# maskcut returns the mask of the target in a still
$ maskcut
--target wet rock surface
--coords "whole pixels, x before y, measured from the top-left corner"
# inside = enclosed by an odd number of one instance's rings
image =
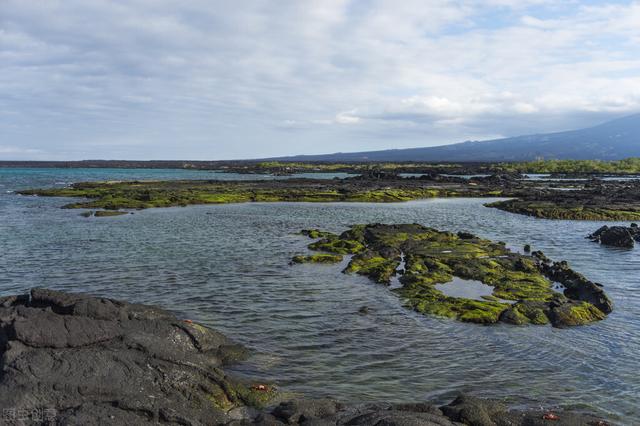
[[[547,219],[584,220],[640,220],[640,181],[615,182],[593,179],[585,182],[567,181],[560,184],[547,183],[543,184],[530,183],[526,190],[519,189],[511,191],[504,191],[504,195],[512,195],[517,198],[485,204],[486,206],[510,212]]]
[[[345,405],[332,400],[296,400],[282,403],[270,412],[262,413],[252,422],[247,421],[237,423],[241,425],[257,424],[264,425],[324,425],[377,426],[449,426],[462,425],[485,426],[536,426],[540,425],[585,426],[606,426],[606,422],[594,415],[563,412],[509,410],[500,402],[482,399],[463,394],[447,405],[439,407],[429,403],[407,403],[403,404],[377,403]]]
[[[552,413],[554,420],[544,420],[551,414],[541,411],[510,411],[498,402],[461,395],[451,403],[441,407],[423,402],[403,404],[381,403],[345,404],[329,399],[296,399],[278,403],[278,396],[272,386],[241,383],[226,374],[222,368],[227,363],[242,359],[246,351],[218,332],[189,321],[181,321],[168,312],[154,307],[126,303],[115,300],[34,288],[28,295],[0,298],[0,348],[2,352],[2,373],[0,377],[0,404],[5,409],[4,424],[116,425],[161,424],[184,425],[427,425],[607,425],[604,421],[591,415],[576,413]]]
[[[586,237],[590,240],[608,246],[627,248],[633,248],[636,242],[640,242],[640,227],[634,223],[629,227],[619,226],[614,226],[610,227],[605,225]]]
[[[392,278],[399,276],[400,287],[392,289],[403,298],[407,306],[421,313],[453,318],[461,321],[488,324],[500,322],[517,325],[531,324],[561,327],[581,325],[604,319],[613,309],[612,303],[599,284],[593,282],[570,268],[566,262],[553,262],[540,252],[524,255],[510,251],[503,244],[482,239],[468,232],[449,233],[415,224],[388,225],[372,224],[354,226],[340,235],[326,233],[316,230],[304,234],[321,239],[309,245],[310,249],[332,253],[353,255],[344,272],[363,275],[378,283],[389,285]],[[446,295],[438,285],[454,281],[458,278],[458,283],[448,284],[454,286],[482,284],[493,288],[492,293],[475,298],[470,295]],[[562,291],[554,291],[554,283],[562,284]]]
[[[227,411],[230,407],[247,405],[255,399],[254,390],[228,377],[221,368],[225,363],[241,359],[246,351],[218,332],[190,322],[181,321],[169,313],[157,308],[86,296],[39,289],[35,289],[28,295],[0,299],[0,347],[2,351],[2,370],[0,382],[0,406],[19,412],[35,413],[39,409],[55,410],[55,421],[61,424],[134,424],[147,423],[212,424],[230,421]]]

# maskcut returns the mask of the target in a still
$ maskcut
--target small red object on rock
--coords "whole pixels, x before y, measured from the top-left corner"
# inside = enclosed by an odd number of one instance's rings
[[[184,322],[190,324],[194,323],[193,322],[193,321],[189,319],[185,319]]]
[[[253,385],[252,387],[254,390],[263,391],[268,391],[269,389],[267,385],[261,384],[255,384],[257,385]]]
[[[544,414],[543,417],[544,420],[559,420],[559,416],[553,413],[549,412]]]

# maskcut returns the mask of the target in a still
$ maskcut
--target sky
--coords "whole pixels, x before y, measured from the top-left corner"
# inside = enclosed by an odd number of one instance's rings
[[[156,159],[215,160],[431,146],[457,142],[581,128],[640,111],[640,1],[456,0],[244,0],[0,0],[0,160]]]

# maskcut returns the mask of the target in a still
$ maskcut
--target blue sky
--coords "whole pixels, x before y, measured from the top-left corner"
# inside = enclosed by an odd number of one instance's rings
[[[456,142],[578,128],[640,111],[640,1],[467,0],[463,1],[427,0],[384,1],[380,0],[267,1],[155,0],[0,0],[0,159],[230,159],[439,145]]]

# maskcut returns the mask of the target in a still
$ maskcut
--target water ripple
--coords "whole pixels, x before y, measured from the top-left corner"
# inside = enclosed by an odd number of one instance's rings
[[[602,224],[595,222],[549,221],[519,216],[483,207],[481,199],[434,200],[388,205],[355,203],[335,204],[248,204],[147,210],[115,219],[83,219],[73,211],[57,209],[66,200],[0,195],[0,292],[10,294],[40,285],[161,305],[187,317],[217,328],[254,349],[254,357],[235,371],[274,381],[289,390],[315,396],[332,396],[346,400],[445,400],[460,390],[500,398],[516,405],[590,409],[633,423],[640,422],[636,399],[640,393],[639,363],[640,343],[640,250],[614,251],[590,242],[583,238]],[[390,291],[362,277],[341,274],[342,265],[288,265],[291,255],[304,251],[309,241],[295,233],[303,228],[318,227],[339,232],[351,224],[371,222],[415,222],[452,231],[467,230],[518,249],[527,243],[556,259],[565,259],[586,276],[603,284],[615,303],[615,310],[605,321],[588,326],[563,330],[546,327],[480,326],[420,315],[403,308],[400,300]],[[48,177],[24,177],[6,181],[0,173],[0,181],[9,189],[35,185]],[[357,310],[366,304],[371,312],[362,316]],[[50,182],[73,180],[60,175]]]

